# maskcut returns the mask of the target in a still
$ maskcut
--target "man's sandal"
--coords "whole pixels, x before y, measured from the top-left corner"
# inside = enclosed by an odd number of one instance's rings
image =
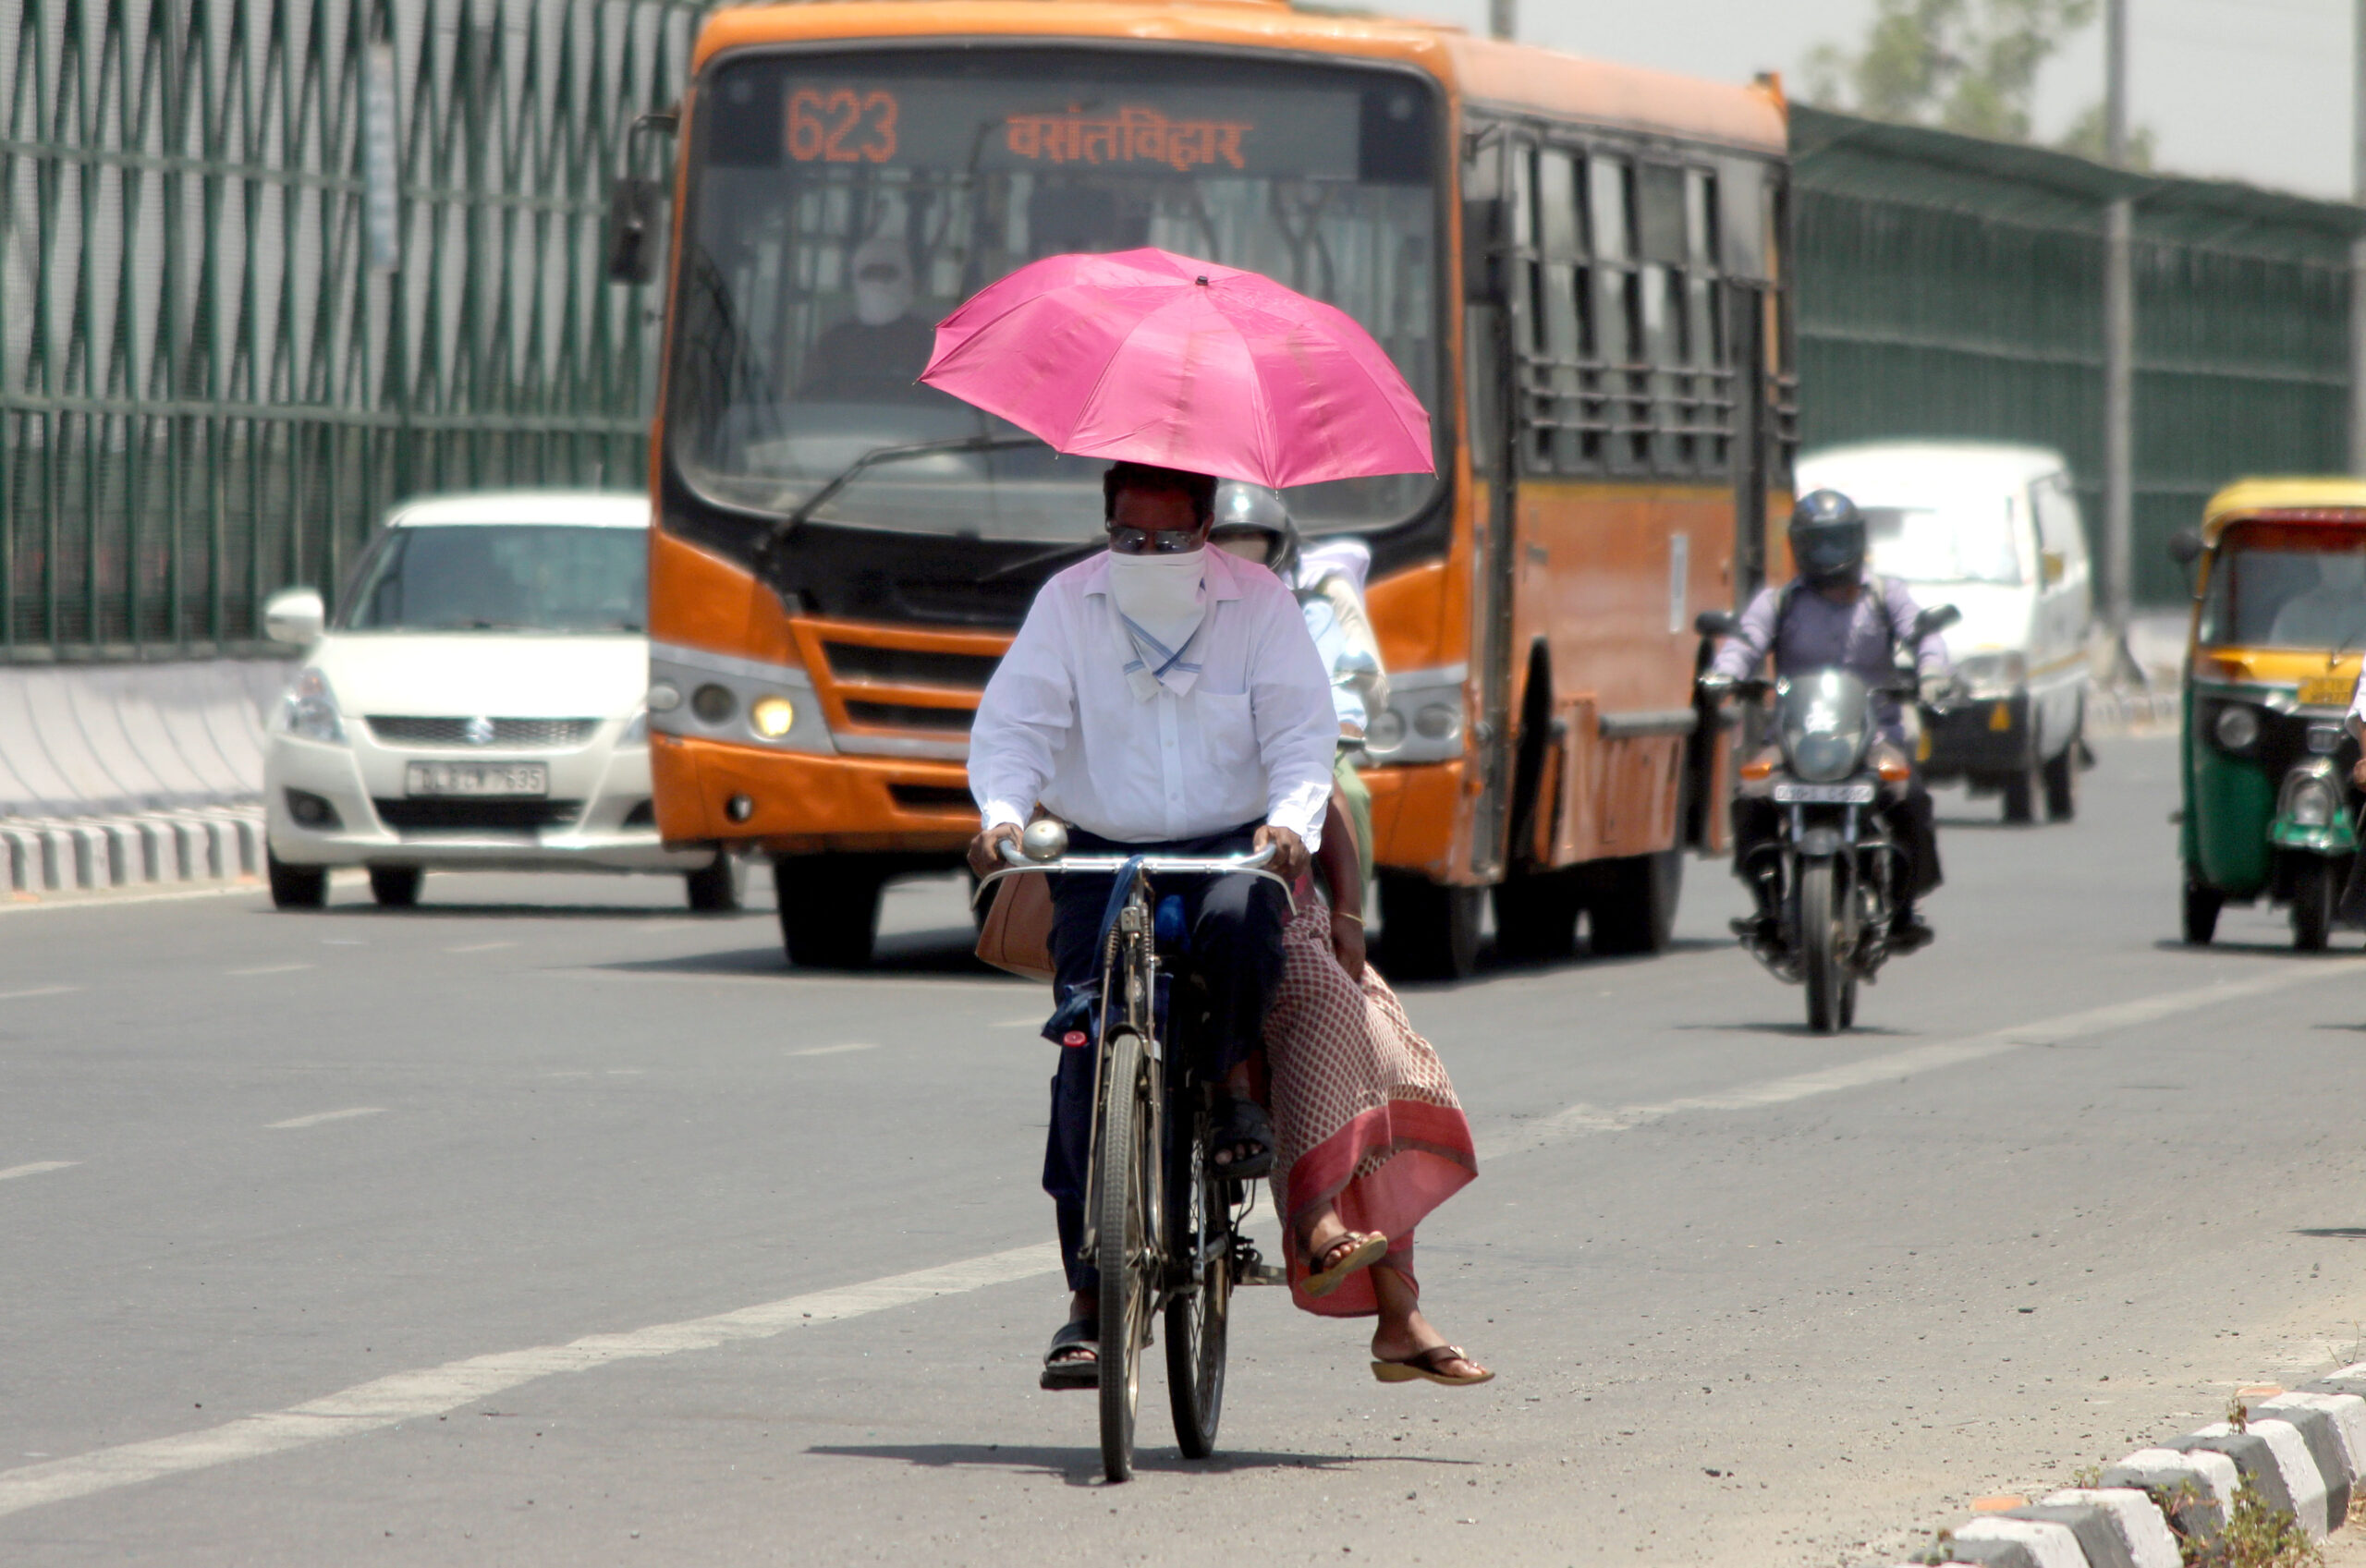
[[[1370,1365],[1377,1381],[1384,1383],[1400,1383],[1424,1380],[1448,1386],[1472,1386],[1492,1380],[1496,1374],[1483,1367],[1474,1374],[1449,1374],[1442,1369],[1449,1363],[1458,1361],[1477,1367],[1458,1347],[1441,1343],[1403,1357],[1374,1358]]]
[[[1275,1158],[1275,1136],[1272,1122],[1265,1109],[1254,1100],[1235,1095],[1216,1112],[1210,1135],[1211,1162],[1218,1174],[1242,1180],[1259,1179],[1272,1174]]]
[[[1056,1331],[1044,1356],[1039,1386],[1047,1391],[1093,1390],[1098,1388],[1098,1326],[1092,1319],[1070,1319]],[[1074,1354],[1079,1352],[1091,1352],[1090,1356]]]
[[[1304,1257],[1308,1274],[1302,1285],[1308,1297],[1319,1299],[1336,1291],[1348,1276],[1379,1261],[1388,1251],[1389,1240],[1384,1234],[1346,1231],[1318,1250],[1310,1248]]]

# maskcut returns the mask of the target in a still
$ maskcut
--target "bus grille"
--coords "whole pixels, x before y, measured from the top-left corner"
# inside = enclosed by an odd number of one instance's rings
[[[839,679],[982,690],[999,662],[996,656],[832,641],[823,644],[832,671]]]
[[[975,710],[857,700],[848,700],[845,705],[849,721],[859,725],[887,728],[919,729],[968,733],[975,718]]]

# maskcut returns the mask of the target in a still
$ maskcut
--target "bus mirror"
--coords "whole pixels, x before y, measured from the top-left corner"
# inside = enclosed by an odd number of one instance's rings
[[[603,243],[607,275],[612,282],[642,286],[654,280],[658,265],[657,242],[662,208],[661,186],[655,180],[626,176],[613,183]]]
[[[1695,617],[1694,626],[1697,632],[1702,637],[1728,637],[1736,635],[1738,629],[1738,618],[1730,611],[1712,609],[1702,611]]]
[[[2166,550],[2171,558],[2181,566],[2190,567],[2202,553],[2202,542],[2197,529],[2182,529],[2172,534],[2166,542]]]
[[[1505,292],[1501,260],[1509,239],[1509,210],[1507,202],[1492,197],[1468,200],[1463,204],[1463,275],[1465,302],[1471,304],[1501,304]]]

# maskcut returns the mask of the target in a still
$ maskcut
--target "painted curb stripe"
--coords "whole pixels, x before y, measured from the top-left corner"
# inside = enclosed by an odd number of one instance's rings
[[[2108,1511],[2133,1568],[2183,1568],[2183,1558],[2176,1537],[2158,1509],[2143,1491],[2128,1489],[2068,1489],[2050,1495],[2042,1501],[2047,1506],[2090,1504]]]
[[[1972,1521],[1955,1533],[1959,1556],[1963,1548],[1993,1542],[2020,1549],[2017,1559],[2030,1563],[2030,1568],[2091,1568],[2075,1533],[2067,1526],[2058,1523],[1990,1515]],[[1980,1556],[1972,1561],[1993,1563],[2017,1560],[2000,1553],[1997,1557]]]

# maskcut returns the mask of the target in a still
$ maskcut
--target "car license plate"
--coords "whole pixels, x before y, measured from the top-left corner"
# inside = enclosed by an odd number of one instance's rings
[[[1868,781],[1836,784],[1783,783],[1775,784],[1773,799],[1779,804],[1871,804],[1875,798],[1875,785]]]
[[[414,761],[407,764],[406,795],[413,796],[542,797],[549,794],[547,766],[538,763]]]
[[[2348,708],[2358,681],[2353,676],[2335,675],[2307,677],[2299,682],[2298,699],[2301,707],[2319,707]]]

